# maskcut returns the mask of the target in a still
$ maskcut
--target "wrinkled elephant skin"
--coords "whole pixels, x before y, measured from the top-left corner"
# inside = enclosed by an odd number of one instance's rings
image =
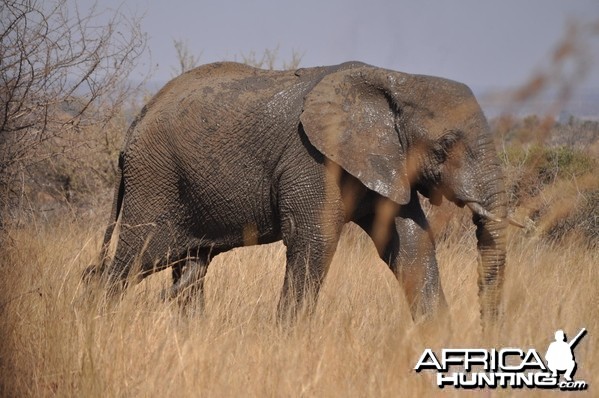
[[[292,314],[309,294],[315,299],[334,254],[343,224],[352,220],[371,236],[380,255],[401,282],[414,317],[429,316],[445,305],[431,232],[417,195],[418,191],[436,205],[443,197],[472,210],[478,238],[480,300],[483,319],[491,320],[497,317],[505,258],[506,200],[501,171],[485,117],[470,90],[462,84],[437,77],[412,75],[353,62],[340,65],[287,71],[265,71],[234,63],[209,64],[190,71],[169,82],[143,109],[129,129],[119,160],[119,175],[110,227],[106,231],[101,262],[86,274],[103,276],[114,291],[155,271],[172,267],[174,284],[164,295],[172,298],[187,290],[202,295],[202,282],[212,257],[235,247],[283,240],[286,247],[286,272],[279,307],[280,314]]]

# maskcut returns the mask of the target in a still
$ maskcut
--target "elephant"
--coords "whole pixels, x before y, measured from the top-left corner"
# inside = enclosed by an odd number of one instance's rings
[[[479,255],[478,282],[481,319],[492,322],[498,317],[506,254],[507,202],[502,172],[487,121],[471,90],[464,84],[438,77],[404,73],[356,62],[286,71],[266,71],[230,61],[200,66],[171,80],[145,105],[128,130],[118,161],[119,172],[110,222],[105,234],[99,263],[86,270],[86,277],[98,276],[117,292],[157,271],[172,267],[173,284],[165,294],[172,298],[192,288],[202,302],[203,281],[212,258],[233,248],[282,240],[286,248],[286,269],[277,313],[288,314],[316,300],[336,248],[343,225],[353,221],[370,236],[380,257],[401,282],[413,319],[429,319],[447,306],[440,281],[433,236],[420,202],[419,194],[437,206],[443,198],[472,211]]]

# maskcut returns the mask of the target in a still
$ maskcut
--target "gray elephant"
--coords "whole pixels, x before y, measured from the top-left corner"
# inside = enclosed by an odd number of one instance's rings
[[[191,287],[202,296],[202,282],[212,257],[239,246],[267,243],[282,239],[286,247],[286,270],[278,313],[288,313],[316,297],[332,260],[343,224],[352,221],[370,235],[381,258],[386,262],[402,284],[414,318],[430,315],[445,304],[439,277],[432,234],[418,199],[418,191],[436,205],[445,197],[459,206],[468,206],[472,211],[478,241],[480,302],[483,321],[497,317],[505,264],[507,212],[502,172],[485,117],[471,91],[463,84],[435,77],[407,74],[355,62],[332,66],[300,69],[295,71],[266,71],[234,63],[217,63],[196,68],[170,81],[143,109],[129,129],[119,160],[120,173],[110,224],[105,235],[101,263],[87,270],[87,276],[103,275],[113,288],[123,288],[129,280],[136,282],[156,271],[172,267],[174,283],[167,295],[174,296]]]

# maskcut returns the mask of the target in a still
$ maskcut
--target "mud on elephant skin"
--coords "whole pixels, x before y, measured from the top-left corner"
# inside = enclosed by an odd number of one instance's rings
[[[120,157],[118,180],[110,223],[105,235],[100,264],[87,270],[87,275],[104,277],[112,289],[120,289],[156,271],[172,267],[174,283],[166,295],[172,297],[190,289],[201,296],[203,279],[213,256],[239,246],[283,240],[286,247],[286,270],[279,307],[281,315],[298,308],[309,294],[315,298],[328,270],[344,222],[354,221],[372,237],[379,254],[401,282],[414,317],[430,316],[445,305],[430,229],[417,196],[418,191],[436,205],[444,198],[471,209],[478,239],[480,304],[483,320],[491,320],[497,317],[505,261],[506,199],[502,175],[486,119],[471,91],[463,84],[436,77],[407,74],[355,62],[289,71],[266,71],[234,63],[219,63],[202,66],[173,79],[145,106],[128,131]]]

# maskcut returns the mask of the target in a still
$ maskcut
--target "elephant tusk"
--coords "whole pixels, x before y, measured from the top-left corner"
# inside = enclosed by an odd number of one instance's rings
[[[503,220],[500,218],[498,218],[482,207],[479,203],[475,202],[467,202],[466,204],[470,209],[473,213],[478,215],[481,217],[497,222],[501,222]]]
[[[520,228],[525,228],[525,226],[511,217],[506,218],[508,219],[509,224],[513,225]]]

